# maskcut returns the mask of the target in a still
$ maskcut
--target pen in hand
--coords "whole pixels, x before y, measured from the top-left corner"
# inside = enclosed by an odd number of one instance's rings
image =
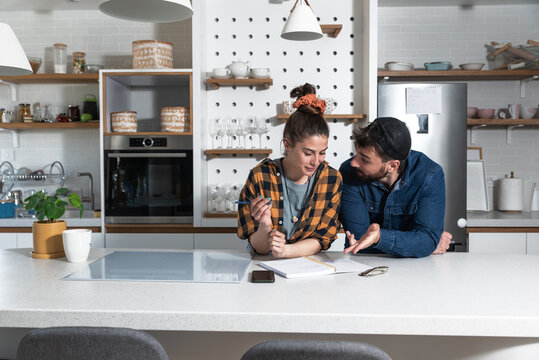
[[[247,205],[251,203],[250,201],[235,201],[235,204],[243,205]],[[272,202],[271,198],[266,204],[267,205],[271,204]]]

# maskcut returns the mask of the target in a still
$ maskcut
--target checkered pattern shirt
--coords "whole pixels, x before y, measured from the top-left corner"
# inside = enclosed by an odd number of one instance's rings
[[[302,239],[313,238],[318,240],[323,250],[327,250],[336,238],[341,225],[338,219],[342,188],[342,176],[337,170],[330,167],[327,162],[322,162],[316,171],[313,188],[308,201],[299,220],[297,231],[292,236],[286,243],[294,243]],[[239,201],[250,201],[256,197],[261,195],[272,200],[271,216],[274,229],[282,232],[284,199],[282,177],[278,166],[272,159],[265,159],[251,170],[247,180],[241,192]],[[238,225],[237,234],[242,239],[249,239],[251,235],[257,231],[258,223],[251,215],[249,205],[239,205],[238,212]]]

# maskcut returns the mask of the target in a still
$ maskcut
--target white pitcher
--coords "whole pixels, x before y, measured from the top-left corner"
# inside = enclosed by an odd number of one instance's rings
[[[518,119],[520,116],[520,109],[521,105],[519,104],[509,104],[508,107],[508,109],[512,119]]]
[[[239,61],[234,61],[226,67],[230,69],[231,73],[234,78],[247,78],[250,70],[250,64],[247,60],[247,62],[243,62],[238,60]]]

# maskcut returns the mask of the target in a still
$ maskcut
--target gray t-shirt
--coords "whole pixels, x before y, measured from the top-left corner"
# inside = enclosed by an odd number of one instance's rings
[[[297,229],[299,222],[299,220],[307,203],[313,187],[314,179],[314,175],[306,184],[297,184],[285,175],[280,159],[273,160],[279,167],[283,175],[282,179],[283,193],[283,221],[282,228],[287,240],[290,239]],[[298,218],[298,222],[294,223],[292,219],[294,215]]]

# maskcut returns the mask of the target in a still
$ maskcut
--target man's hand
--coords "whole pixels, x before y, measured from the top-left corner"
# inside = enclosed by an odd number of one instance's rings
[[[346,230],[346,235],[348,238],[350,246],[344,250],[344,254],[352,252],[355,254],[359,251],[363,249],[367,248],[373,244],[377,244],[380,238],[380,228],[379,224],[372,223],[367,230],[367,231],[357,242],[355,239],[355,235]]]
[[[446,252],[450,245],[452,238],[452,234],[448,232],[444,231],[441,237],[438,245],[434,252],[431,254],[443,254]]]
[[[274,257],[277,258],[285,257],[286,256],[285,252],[286,248],[286,239],[285,234],[273,229],[268,235],[268,240],[270,248]]]

